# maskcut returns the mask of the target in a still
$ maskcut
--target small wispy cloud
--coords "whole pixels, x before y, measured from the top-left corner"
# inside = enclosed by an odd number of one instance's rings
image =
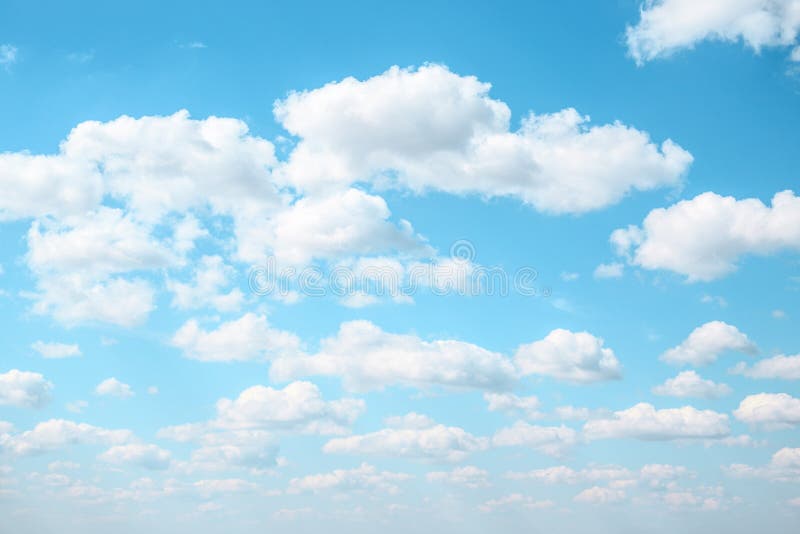
[[[180,49],[181,48],[188,49],[203,49],[208,48],[206,44],[200,41],[193,41],[191,42],[179,44]]]
[[[6,68],[13,64],[17,62],[18,58],[18,50],[15,46],[8,44],[0,45],[0,64]]]

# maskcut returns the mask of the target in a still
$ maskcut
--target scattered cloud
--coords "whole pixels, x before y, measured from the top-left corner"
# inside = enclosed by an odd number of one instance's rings
[[[732,413],[736,418],[748,424],[761,426],[767,429],[776,430],[790,428],[800,424],[800,400],[785,393],[759,393],[761,394],[750,395],[744,398],[737,409]]]
[[[778,355],[774,357],[762,359],[749,366],[746,362],[740,362],[728,372],[732,373],[758,379],[800,380],[800,354],[788,356],[784,355]]]
[[[111,396],[121,398],[129,398],[135,395],[129,384],[124,383],[113,377],[104,380],[97,385],[95,389],[95,394],[102,396]]]

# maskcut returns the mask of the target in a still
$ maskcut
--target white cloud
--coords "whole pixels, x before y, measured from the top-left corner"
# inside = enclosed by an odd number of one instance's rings
[[[113,377],[104,380],[97,385],[95,389],[95,394],[103,396],[112,396],[120,398],[128,398],[134,396],[134,393],[129,385],[120,381]]]
[[[736,351],[751,355],[758,353],[758,348],[749,339],[746,335],[733,326],[720,321],[712,321],[695,328],[681,344],[666,351],[660,356],[661,360],[671,364],[701,366],[715,362],[720,355],[727,351]]]
[[[206,331],[201,328],[196,320],[188,320],[174,335],[170,343],[183,351],[185,357],[203,361],[238,361],[265,360],[286,353],[294,353],[300,350],[300,341],[294,334],[270,327],[265,316],[247,313],[238,319],[222,323],[215,330]]]
[[[744,398],[737,409],[732,413],[736,418],[748,424],[763,426],[768,429],[779,429],[790,428],[800,423],[800,400],[785,393],[759,393],[761,394],[750,395]]]
[[[580,277],[580,273],[570,272],[565,271],[560,273],[560,276],[559,274],[561,280],[567,282],[571,282],[579,279]]]
[[[82,400],[75,400],[77,401],[70,402],[65,405],[66,409],[70,412],[78,414],[83,412],[89,405],[88,401]]]
[[[649,441],[707,438],[721,438],[727,436],[730,432],[727,415],[708,410],[699,410],[688,405],[680,408],[656,410],[651,404],[640,403],[630,408],[615,412],[612,418],[587,421],[583,428],[583,433],[587,439],[593,440],[600,439],[631,438]]]
[[[782,355],[760,360],[751,366],[749,366],[744,362],[738,363],[730,372],[734,374],[740,374],[751,378],[766,379],[800,380],[800,354],[788,356]]]
[[[692,0],[648,0],[643,4],[639,22],[626,30],[627,43],[630,54],[639,64],[661,57],[666,57],[681,49],[690,49],[702,41],[709,40],[730,42],[741,41],[757,52],[764,47],[791,47],[796,43],[800,24],[800,3],[796,0],[749,0],[696,2]]]
[[[539,400],[536,396],[521,397],[514,394],[506,393],[484,393],[484,399],[487,402],[489,411],[497,411],[509,413],[521,413],[528,419],[539,419],[544,416],[539,410],[541,404]]]
[[[725,384],[719,384],[707,379],[703,379],[695,371],[683,371],[673,378],[667,379],[664,384],[655,387],[651,390],[656,395],[677,397],[682,398],[690,397],[711,399],[728,395],[732,392],[731,388]]]
[[[180,309],[193,309],[208,307],[224,312],[235,311],[239,309],[244,299],[244,295],[238,287],[223,293],[223,288],[229,285],[235,272],[232,267],[224,263],[224,259],[219,256],[203,256],[194,269],[193,280],[190,284],[167,279],[166,288],[173,293],[172,305]]]
[[[313,192],[346,187],[357,181],[387,182],[419,192],[431,189],[457,194],[517,197],[543,211],[555,213],[581,213],[614,204],[631,191],[678,185],[693,157],[669,139],[659,146],[651,142],[648,134],[619,123],[589,126],[589,119],[570,108],[551,114],[525,116],[518,131],[510,131],[511,112],[505,103],[488,97],[490,86],[471,76],[460,76],[439,65],[426,65],[417,69],[394,68],[364,81],[348,78],[308,92],[294,93],[275,103],[275,116],[289,132],[301,139],[279,176],[288,183]]]
[[[98,459],[104,462],[117,465],[135,466],[153,470],[163,470],[168,468],[171,462],[171,453],[153,444],[135,444],[120,445],[114,446],[109,449],[98,456]]]
[[[0,47],[0,64],[6,68],[13,64],[17,62],[18,48],[9,44],[2,44]]]
[[[315,492],[335,490],[340,492],[363,491],[378,491],[393,494],[399,491],[398,483],[411,479],[411,475],[400,473],[384,471],[379,471],[373,466],[363,462],[359,467],[351,469],[336,469],[331,472],[305,476],[291,479],[286,493],[292,494],[307,492]]]
[[[547,455],[556,456],[562,456],[578,442],[578,432],[566,426],[552,427],[533,425],[519,420],[512,426],[498,430],[492,438],[492,444],[497,447],[514,446],[527,447]]]
[[[744,464],[734,464],[722,468],[731,476],[737,478],[762,478],[775,481],[790,482],[796,482],[800,477],[800,448],[788,448],[784,447],[773,454],[769,463],[763,467],[755,467]]]
[[[45,358],[63,358],[77,356],[81,356],[81,350],[77,344],[69,344],[50,342],[44,342],[40,340],[35,342],[30,347]]]
[[[645,218],[641,227],[633,226],[613,231],[610,239],[619,254],[627,257],[632,264],[648,269],[664,269],[685,275],[690,282],[715,280],[735,271],[740,257],[748,255],[767,255],[786,250],[800,250],[800,199],[791,191],[783,191],[774,195],[771,206],[766,206],[761,200],[753,198],[738,200],[732,197],[724,197],[711,192],[701,194],[690,200],[683,200],[667,208],[654,209]]]
[[[324,445],[323,452],[331,454],[372,455],[391,457],[408,458],[435,461],[461,461],[474,452],[485,450],[489,444],[488,439],[475,436],[458,427],[450,427],[430,421],[430,426],[423,428],[409,428],[404,426],[399,428],[387,428],[371,433],[332,439]]]
[[[477,467],[468,465],[469,466],[457,467],[450,471],[440,471],[430,472],[426,475],[426,479],[430,482],[440,482],[454,485],[463,486],[473,489],[490,485],[488,471]]]
[[[351,321],[341,325],[337,336],[323,340],[318,355],[283,358],[273,362],[269,375],[276,380],[286,380],[302,376],[317,375],[342,376],[344,387],[357,392],[395,385],[412,386],[422,388],[440,385],[453,388],[498,390],[510,388],[516,377],[512,363],[502,355],[462,341],[448,340],[425,341],[416,336],[387,333],[368,321]]]
[[[291,206],[278,212],[268,221],[253,221],[253,226],[243,226],[236,231],[239,242],[238,258],[247,261],[262,261],[267,250],[273,255],[279,266],[301,266],[309,264],[313,259],[332,260],[340,259],[355,255],[360,256],[390,252],[428,256],[433,252],[414,231],[412,225],[403,219],[396,225],[389,220],[391,213],[384,198],[351,188],[344,191],[331,192],[323,196],[312,196],[301,198]]]
[[[537,500],[533,497],[517,493],[513,493],[496,499],[490,499],[478,507],[483,512],[488,513],[504,509],[518,507],[531,510],[552,508],[556,506],[555,502],[551,500]]]
[[[608,504],[620,502],[625,499],[625,492],[622,490],[597,486],[593,486],[582,491],[576,495],[573,499],[575,502],[592,504]]]
[[[134,437],[130,430],[111,430],[86,424],[59,419],[52,419],[37,424],[33,429],[17,434],[6,437],[0,444],[2,448],[16,455],[22,455],[37,454],[60,449],[68,445],[97,444],[115,445],[124,444],[132,441]]]
[[[245,429],[258,428],[320,434],[337,434],[346,433],[350,426],[365,409],[365,404],[363,400],[348,398],[325,402],[318,387],[314,383],[300,381],[288,384],[282,390],[263,386],[254,386],[244,390],[235,400],[221,399],[216,403],[217,417],[213,425],[224,428]]]
[[[569,406],[565,406],[555,407],[554,414],[558,419],[567,420],[586,420],[604,418],[612,417],[612,413],[610,410],[602,408],[598,409],[592,409],[584,407],[576,407],[567,405]]]
[[[616,262],[615,263],[603,264],[598,265],[593,272],[593,276],[598,279],[619,278],[623,276],[624,268],[624,264]]]
[[[244,469],[258,473],[273,468],[276,464],[278,445],[273,435],[267,431],[256,430],[217,432],[205,432],[190,436],[180,436],[179,429],[169,428],[159,432],[159,436],[169,438],[191,438],[189,439],[176,439],[180,441],[196,441],[200,442],[200,447],[192,451],[190,461],[177,466],[178,471],[191,474],[197,472],[226,472],[238,469]]]
[[[780,309],[776,309],[771,312],[771,316],[776,319],[785,319],[787,316],[786,312]]]
[[[604,341],[587,332],[576,333],[562,329],[555,329],[542,340],[518,347],[514,359],[518,368],[523,375],[535,374],[553,377],[558,380],[577,383],[587,383],[618,379],[622,371],[621,365],[610,348],[603,347]]]
[[[28,408],[41,408],[50,401],[53,384],[45,379],[43,374],[13,369],[5,373],[0,374],[0,405],[4,405]]]

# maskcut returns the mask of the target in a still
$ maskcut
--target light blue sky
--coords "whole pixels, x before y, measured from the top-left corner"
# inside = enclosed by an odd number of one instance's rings
[[[130,5],[3,2],[0,12],[0,313],[3,327],[0,381],[0,532],[293,532],[326,528],[336,531],[573,532],[789,532],[800,518],[800,340],[797,333],[800,235],[797,152],[800,99],[797,1],[720,3],[716,10],[697,12],[688,2],[620,0],[449,5],[443,2],[246,4],[142,3]],[[305,295],[294,301],[254,291],[253,276],[271,260],[285,268],[354,273],[359,262],[383,265],[383,274],[428,273],[427,283],[406,295]],[[521,268],[536,273],[532,295],[512,283],[507,295],[430,288],[489,267],[512,278]],[[565,407],[584,408],[582,417],[568,417]],[[466,262],[450,258],[454,247],[469,256]]]

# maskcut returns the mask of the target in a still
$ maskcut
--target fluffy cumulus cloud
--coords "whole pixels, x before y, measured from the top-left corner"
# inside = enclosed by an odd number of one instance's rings
[[[324,491],[350,492],[355,491],[378,491],[393,494],[399,491],[398,483],[411,479],[411,475],[400,473],[384,471],[379,471],[373,466],[363,462],[359,467],[351,469],[337,469],[330,472],[294,478],[290,480],[287,493],[319,492]]]
[[[759,425],[769,429],[779,429],[790,428],[800,424],[800,400],[786,393],[761,393],[747,396],[741,401],[739,406],[733,413],[736,418],[751,425]]]
[[[77,344],[69,344],[50,342],[36,341],[31,346],[31,348],[45,358],[54,359],[72,357],[81,355],[81,350]]]
[[[606,419],[591,420],[584,424],[583,433],[590,440],[602,439],[631,438],[649,441],[708,438],[712,439],[726,437],[730,432],[728,416],[711,410],[699,410],[691,406],[686,406],[679,408],[657,410],[652,404],[640,403],[628,409],[614,412],[613,417]]]
[[[553,377],[558,380],[576,383],[589,383],[621,378],[622,367],[611,349],[603,346],[604,341],[587,332],[576,333],[562,329],[556,329],[548,334],[544,339],[519,347],[513,359],[521,373],[525,375],[533,374]]]
[[[758,350],[755,344],[750,341],[748,337],[734,326],[720,321],[712,321],[695,328],[685,340],[675,347],[668,350],[661,355],[660,360],[677,365],[685,365],[702,366],[715,362],[720,355],[728,351],[735,351],[747,354],[756,354]]]
[[[24,455],[37,454],[57,450],[67,446],[88,444],[93,445],[122,445],[134,441],[134,436],[130,430],[112,430],[83,423],[76,423],[72,421],[59,419],[52,419],[37,424],[34,428],[20,433],[6,435],[0,443],[0,448],[16,455]]]
[[[424,388],[439,385],[453,388],[501,390],[510,388],[516,376],[513,364],[506,357],[469,343],[453,340],[425,341],[416,336],[387,333],[377,326],[367,321],[353,321],[342,324],[337,335],[322,341],[320,351],[317,355],[284,358],[274,361],[270,370],[271,378],[279,380],[286,380],[302,376],[321,375],[341,376],[346,388],[357,391],[377,389],[393,385],[411,386]]]
[[[186,322],[172,337],[171,344],[183,351],[185,357],[202,361],[240,361],[265,360],[282,354],[298,352],[300,347],[300,340],[292,333],[272,328],[264,315],[248,313],[237,319],[222,323],[214,330],[205,331],[194,318]]]
[[[27,408],[41,408],[50,401],[53,384],[45,379],[43,374],[13,369],[5,373],[0,374],[0,405],[13,406]]]
[[[492,438],[492,444],[497,447],[518,446],[530,448],[543,454],[554,456],[562,456],[578,442],[578,433],[574,430],[563,425],[558,427],[539,426],[520,421],[512,426],[498,430]]]
[[[235,399],[222,398],[216,402],[216,418],[202,423],[192,423],[165,428],[160,431],[160,436],[181,441],[191,441],[202,440],[207,434],[219,431],[245,431],[262,430],[266,431],[311,434],[342,434],[347,432],[351,424],[365,411],[365,404],[361,399],[346,398],[327,402],[318,387],[310,382],[293,382],[280,389],[258,385],[246,389]]]
[[[163,470],[169,467],[171,460],[171,456],[170,452],[152,444],[144,444],[135,443],[131,444],[114,446],[98,456],[100,460],[107,463],[124,466],[133,466],[140,467],[151,470]]]
[[[626,33],[627,43],[631,56],[640,64],[659,57],[667,56],[681,49],[693,48],[697,43],[707,40],[731,42],[741,41],[756,51],[766,47],[795,47],[800,29],[800,0],[749,0],[696,2],[692,0],[648,0],[643,3],[639,23],[628,27]]]
[[[420,425],[420,417],[413,417],[413,424],[406,424],[407,418],[394,419],[391,426],[375,432],[333,439],[324,444],[323,451],[330,454],[369,455],[437,461],[461,461],[473,453],[488,448],[489,439],[474,436],[462,428],[442,425],[429,420]]]
[[[113,377],[104,380],[97,385],[95,389],[95,394],[102,396],[111,396],[121,398],[128,398],[134,396],[134,393],[131,386]]]
[[[800,199],[791,191],[783,191],[774,195],[770,206],[755,198],[739,200],[709,192],[701,194],[690,200],[683,200],[667,208],[655,208],[645,218],[641,226],[631,226],[613,231],[611,241],[619,254],[625,256],[633,264],[649,270],[662,269],[685,275],[689,281],[710,281],[724,276],[736,270],[739,259],[747,255],[767,255],[785,251],[800,251]]]
[[[579,213],[597,209],[616,203],[630,191],[678,185],[693,157],[669,139],[657,146],[646,133],[620,123],[589,126],[589,118],[570,108],[550,114],[525,116],[518,131],[510,130],[511,112],[506,104],[489,96],[490,85],[470,76],[460,76],[439,65],[426,65],[417,69],[394,68],[364,81],[348,78],[311,91],[297,92],[275,103],[275,117],[299,141],[280,175],[286,183],[311,191],[340,189],[360,181],[394,185],[416,191],[435,190],[458,194],[516,197],[544,212]]]
[[[790,356],[780,355],[760,360],[750,366],[744,362],[739,363],[730,371],[734,374],[740,374],[751,378],[766,379],[800,380],[800,354]]]
[[[657,395],[683,398],[690,397],[711,399],[721,397],[730,394],[732,391],[730,387],[725,384],[719,384],[707,379],[704,379],[694,371],[683,371],[673,378],[667,379],[664,383],[653,388],[652,392]]]

